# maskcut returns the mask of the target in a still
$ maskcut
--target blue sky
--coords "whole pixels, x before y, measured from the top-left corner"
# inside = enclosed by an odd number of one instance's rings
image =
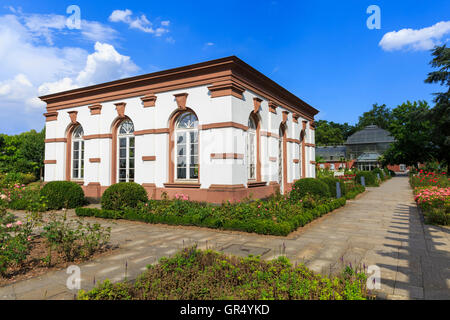
[[[355,123],[360,115],[376,102],[393,107],[407,100],[432,100],[432,93],[440,90],[439,86],[426,84],[422,81],[431,70],[429,48],[436,44],[448,43],[450,36],[450,1],[227,1],[145,1],[24,1],[2,1],[0,11],[0,133],[14,134],[33,129],[40,130],[44,125],[45,106],[36,97],[40,95],[135,75],[152,72],[232,55],[237,56],[319,110],[318,119]],[[75,3],[81,10],[81,29],[68,29],[65,19],[69,16],[65,8]],[[381,29],[368,29],[366,23],[368,5],[378,5],[381,11]]]

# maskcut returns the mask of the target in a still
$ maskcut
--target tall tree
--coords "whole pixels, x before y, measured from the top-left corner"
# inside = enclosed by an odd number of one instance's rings
[[[342,130],[335,123],[324,120],[316,120],[315,140],[316,144],[321,146],[330,145],[342,144],[344,141]]]
[[[383,155],[383,160],[384,164],[403,164],[416,166],[420,162],[431,160],[433,147],[430,137],[431,133],[432,125],[431,121],[425,118],[430,109],[426,101],[411,102],[407,101],[393,109],[389,127],[387,128],[396,141],[390,147]]]
[[[450,69],[450,49],[444,45],[439,47],[435,47],[432,51],[433,58],[430,63],[433,68],[437,68],[438,70],[429,73],[427,78],[425,80],[426,83],[438,83],[448,90],[435,94],[436,98],[434,99],[435,105],[427,114],[427,119],[432,122],[433,126],[431,136],[431,140],[434,146],[434,155],[436,159],[449,165],[450,165]]]
[[[359,117],[359,121],[357,125],[358,128],[361,129],[367,126],[372,125],[376,125],[383,129],[388,129],[392,116],[390,109],[384,104],[380,105],[376,104],[373,104],[372,109],[368,111],[363,113],[363,115]]]
[[[34,173],[36,177],[40,177],[42,172],[44,157],[44,153],[45,145],[44,141],[45,137],[45,129],[38,133],[34,130],[11,136],[0,134],[0,172],[11,172]]]

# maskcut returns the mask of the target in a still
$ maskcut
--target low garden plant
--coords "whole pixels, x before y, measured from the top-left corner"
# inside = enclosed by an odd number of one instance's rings
[[[11,214],[7,212],[7,205],[6,201],[0,199],[0,276],[6,275],[8,268],[13,265],[22,263],[25,260],[30,249],[31,231],[31,224],[18,220]]]
[[[257,257],[250,256],[246,258],[231,256],[209,250],[201,251],[194,247],[186,248],[171,258],[162,258],[158,264],[148,266],[148,270],[141,275],[134,283],[119,283],[113,284],[107,280],[88,292],[80,290],[78,294],[78,299],[83,300],[220,300],[263,300],[267,299],[286,300],[360,300],[370,298],[366,289],[367,278],[364,272],[360,272],[348,267],[339,276],[324,276],[314,273],[303,265],[293,266],[288,259],[282,256],[272,261],[265,261]]]
[[[86,259],[91,256],[94,252],[102,250],[109,241],[111,229],[110,227],[102,227],[99,223],[92,224],[80,220],[72,221],[67,219],[66,211],[64,209],[64,215],[61,217],[54,215],[51,218],[48,224],[44,226],[44,231],[41,235],[47,241],[49,253],[45,259],[51,265],[52,250],[56,250],[63,255],[65,261],[73,261],[78,258]]]

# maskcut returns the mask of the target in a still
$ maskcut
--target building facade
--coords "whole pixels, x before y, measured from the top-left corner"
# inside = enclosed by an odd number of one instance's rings
[[[239,59],[234,56],[183,67],[39,97],[47,103],[45,153],[45,181],[66,180],[75,181],[82,186],[87,197],[99,198],[107,187],[118,182],[135,182],[143,185],[151,198],[160,199],[165,193],[171,198],[180,193],[188,195],[191,200],[216,202],[241,200],[246,197],[263,198],[279,190],[283,193],[289,191],[295,181],[303,177],[315,177],[314,117],[318,111]]]

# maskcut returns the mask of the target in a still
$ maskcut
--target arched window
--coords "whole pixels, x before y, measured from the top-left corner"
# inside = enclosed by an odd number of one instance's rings
[[[301,142],[299,150],[299,160],[300,158],[299,173],[301,178],[305,178],[306,177],[305,172],[305,148],[305,136],[306,132],[305,129],[302,129],[300,135],[300,142]]]
[[[77,180],[84,178],[84,139],[83,141],[84,132],[82,126],[78,125],[72,132],[72,147],[71,145],[72,151],[72,179]]]
[[[247,173],[248,180],[256,180],[256,172],[257,152],[257,148],[256,131],[257,127],[253,117],[250,116],[248,122],[248,126],[246,146]]]
[[[198,153],[198,120],[195,114],[191,112],[185,112],[180,115],[176,122],[175,129],[175,180],[195,180],[199,178]]]
[[[118,159],[117,157],[118,166],[117,164],[118,172],[119,182],[134,182],[135,174],[135,147],[134,126],[132,121],[127,119],[122,122],[118,128],[117,135]]]
[[[283,143],[284,129],[283,125],[280,125],[279,129],[279,133],[278,150],[279,151],[278,158],[278,181],[281,187],[283,187],[283,178],[284,171],[283,173],[284,165],[284,147]]]

